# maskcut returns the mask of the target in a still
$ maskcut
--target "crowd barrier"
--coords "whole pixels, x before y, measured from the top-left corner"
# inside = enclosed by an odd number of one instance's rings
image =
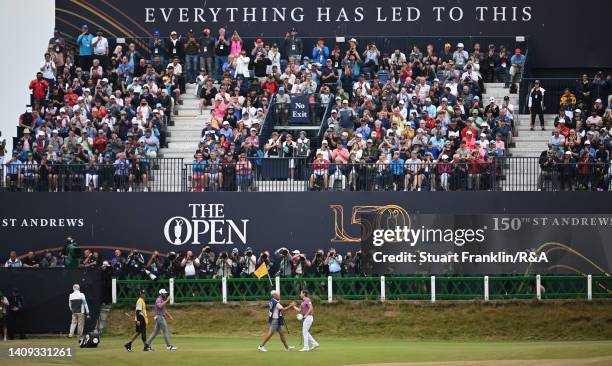
[[[262,301],[269,300],[271,290],[278,290],[285,299],[299,299],[300,289],[308,289],[312,297],[323,301],[332,302],[338,300],[427,300],[433,302],[440,300],[480,300],[485,301],[515,299],[579,299],[590,300],[598,298],[612,298],[612,277],[601,275],[507,275],[485,276],[456,276],[440,275],[436,276],[417,275],[413,276],[349,277],[279,277],[258,279],[253,277],[241,278],[208,278],[144,280],[140,279],[112,279],[112,303],[128,304],[137,300],[137,289],[145,289],[148,301],[154,301],[159,290],[165,287],[169,292],[172,303],[197,302]]]
[[[325,169],[305,157],[290,158],[249,158],[248,161],[197,165],[178,158],[163,158],[143,160],[142,170],[137,171],[127,168],[122,174],[113,163],[103,164],[50,163],[45,165],[24,164],[18,167],[6,165],[0,171],[2,178],[0,190],[16,192],[47,191],[113,191],[190,192],[225,191],[258,192],[351,191],[449,190],[454,191],[548,191],[609,190],[611,181],[610,164],[598,163],[565,163],[559,160],[546,162],[536,157],[500,157],[480,163],[469,162],[453,163],[432,162],[412,165],[401,168],[379,163],[331,164]]]

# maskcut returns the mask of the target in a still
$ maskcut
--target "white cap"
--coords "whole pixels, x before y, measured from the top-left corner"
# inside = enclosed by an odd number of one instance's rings
[[[229,122],[227,121],[223,121],[222,125],[229,125]]]
[[[586,145],[590,145],[592,143],[588,140],[586,140],[584,144]]]
[[[102,81],[104,82],[108,82],[108,79],[107,78],[103,78]]]
[[[422,133],[423,132],[425,131],[421,128],[418,128],[417,131],[418,132]]]
[[[577,110],[576,108],[574,112],[577,113],[581,113],[582,112],[581,109],[577,108]]]
[[[357,43],[357,40],[354,38],[352,38],[348,41],[351,42]]]
[[[111,95],[109,99],[113,100],[117,98],[113,95]]]
[[[76,99],[79,101],[81,101],[85,99],[81,96],[80,96]]]
[[[490,102],[494,102],[495,100],[495,98],[494,97],[490,97],[489,100]]]
[[[323,144],[328,145],[328,144],[327,140],[323,140],[322,143]]]
[[[38,135],[41,136],[45,136],[45,132],[41,130],[41,131],[38,132]]]
[[[459,48],[463,48],[464,46],[464,44],[460,42],[457,44],[458,49]]]
[[[449,102],[447,101],[449,100],[445,97],[444,97],[440,100],[443,101]]]
[[[219,94],[218,93],[215,97],[215,100],[223,100],[223,97]]]
[[[444,159],[448,159],[449,158],[448,155],[444,154],[443,154],[441,158]]]
[[[32,111],[32,107],[27,107],[26,110],[27,113],[31,113]]]
[[[471,130],[469,130],[468,129],[467,134],[471,134],[469,135],[473,134]]]
[[[565,152],[566,155],[571,155],[572,153],[572,152],[568,150],[568,151]]]
[[[58,133],[58,130],[56,129],[54,129],[50,132],[54,133]]]
[[[481,133],[480,135],[481,137],[485,137],[488,136],[484,133]]]
[[[331,112],[332,113],[337,113],[337,110],[336,109],[332,109]]]
[[[163,288],[159,290],[159,293],[160,295],[167,294],[169,293],[164,289]]]
[[[403,99],[399,101],[399,104],[405,104],[405,102]]]

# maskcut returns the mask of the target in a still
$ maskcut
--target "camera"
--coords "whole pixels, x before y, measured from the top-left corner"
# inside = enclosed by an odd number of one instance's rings
[[[220,256],[222,259],[227,259],[228,255],[226,252],[222,252]]]
[[[252,251],[246,251],[246,253],[245,254],[250,257],[253,253]]]
[[[281,249],[281,253],[283,256],[287,256],[289,253],[287,249],[283,249],[282,251]]]

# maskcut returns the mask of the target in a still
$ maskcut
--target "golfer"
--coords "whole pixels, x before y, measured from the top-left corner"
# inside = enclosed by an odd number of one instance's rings
[[[167,311],[166,306],[169,301],[168,293],[164,288],[159,291],[159,296],[156,300],[154,309],[155,313],[154,318],[156,322],[155,327],[153,332],[149,338],[146,343],[148,350],[152,350],[151,346],[152,342],[158,334],[160,330],[162,331],[165,343],[168,351],[173,351],[178,349],[170,343],[169,338],[169,333],[166,318],[167,317],[172,320],[173,319],[169,312]]]
[[[271,338],[275,332],[278,332],[286,351],[289,351],[295,347],[287,345],[287,342],[285,332],[283,327],[285,324],[282,311],[286,309],[280,303],[280,292],[273,290],[271,293],[271,298],[269,302],[269,317],[268,321],[269,325],[269,329],[260,346],[258,346],[258,350],[262,352],[267,352],[265,345]],[[292,302],[288,307],[292,307],[296,304]]]
[[[299,293],[302,300],[299,309],[295,304],[293,307],[298,313],[298,319],[302,318],[303,324],[302,332],[303,338],[303,348],[298,351],[303,352],[307,352],[316,348],[320,346],[319,345],[309,332],[313,322],[313,306],[311,301],[308,296],[309,295],[307,290],[303,290]],[[311,346],[309,349],[309,342]]]
[[[147,313],[146,308],[146,304],[144,300],[146,294],[144,290],[138,290],[139,297],[136,302],[135,309],[135,315],[136,327],[134,335],[131,338],[129,342],[124,345],[124,346],[128,352],[133,351],[131,347],[134,340],[140,335],[143,343],[145,352],[150,350],[147,343],[146,332],[146,327],[148,323]]]

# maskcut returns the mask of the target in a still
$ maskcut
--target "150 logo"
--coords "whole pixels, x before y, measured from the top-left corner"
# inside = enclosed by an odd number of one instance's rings
[[[392,205],[376,206],[372,205],[360,206],[353,206],[352,209],[349,223],[345,226],[346,220],[343,205],[330,205],[334,222],[334,235],[331,242],[360,243],[363,238],[371,236],[375,229],[392,229],[399,226],[411,227],[411,220],[409,215],[405,209],[397,205]]]

